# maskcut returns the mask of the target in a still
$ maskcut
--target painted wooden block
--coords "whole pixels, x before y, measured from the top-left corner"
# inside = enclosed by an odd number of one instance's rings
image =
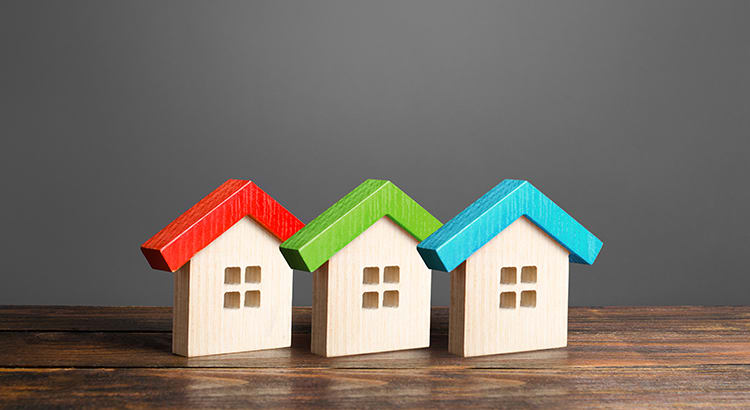
[[[390,181],[368,179],[279,246],[291,268],[313,272],[313,299],[311,348],[313,352],[327,357],[429,347],[429,331],[431,272],[424,264],[416,250],[416,244],[440,227],[441,223]]]
[[[278,250],[278,245],[305,225],[251,181],[239,180],[228,180],[143,244],[140,248],[153,269],[174,272],[174,300],[172,352],[188,357],[215,354],[285,347],[291,344],[292,273]]]
[[[531,184],[520,180],[505,180],[473,203],[418,245],[417,249],[428,267],[451,273],[451,297],[449,335],[449,351],[463,357],[563,347],[567,344],[568,279],[569,262],[592,264],[601,250],[602,242]]]

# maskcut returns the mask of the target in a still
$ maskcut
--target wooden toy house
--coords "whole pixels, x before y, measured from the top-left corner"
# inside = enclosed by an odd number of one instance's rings
[[[311,351],[327,357],[425,347],[429,346],[431,272],[424,264],[416,250],[417,244],[442,224],[390,181],[368,179],[279,246],[291,268],[313,273],[313,294]]]
[[[277,249],[278,245],[305,225],[251,181],[229,180],[223,184],[143,244],[141,250],[153,269],[174,272],[174,300],[172,352],[185,356],[194,356],[285,347],[291,345],[292,272]]]
[[[568,286],[569,262],[588,264],[594,263],[603,243],[527,181],[505,180],[477,200],[418,245],[418,250],[425,262],[430,268],[451,273],[451,299],[449,325],[449,351],[460,356],[473,356],[563,347],[567,345]]]

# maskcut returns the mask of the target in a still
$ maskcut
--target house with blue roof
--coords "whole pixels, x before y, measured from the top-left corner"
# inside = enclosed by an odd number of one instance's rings
[[[449,352],[465,357],[564,347],[567,343],[567,329],[569,262],[590,264],[594,262],[602,246],[602,242],[529,182],[521,180],[504,180],[465,209],[419,244],[416,249],[429,268],[451,273],[451,296],[449,334]]]

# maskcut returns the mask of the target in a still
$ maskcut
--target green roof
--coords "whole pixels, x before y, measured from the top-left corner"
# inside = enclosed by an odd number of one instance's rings
[[[423,240],[443,225],[434,217],[390,181],[368,179],[361,184],[280,245],[280,250],[291,268],[311,272],[318,268],[383,216],[387,216],[419,241]]]

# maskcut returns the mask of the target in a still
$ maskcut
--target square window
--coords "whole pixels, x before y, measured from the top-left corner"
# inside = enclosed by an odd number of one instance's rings
[[[516,305],[516,292],[502,292],[500,295],[500,308],[511,309],[515,309]]]
[[[245,283],[261,283],[261,266],[247,266],[245,270]]]
[[[522,307],[535,307],[536,305],[536,291],[522,291],[521,293],[521,297],[520,304]]]
[[[363,284],[379,284],[379,267],[366,267],[363,271]]]
[[[395,308],[399,306],[399,295],[398,291],[392,290],[394,291],[385,291],[383,295],[383,307],[388,307]]]
[[[226,292],[224,295],[224,308],[239,309],[240,305],[240,292]]]
[[[521,273],[521,283],[537,283],[537,266],[523,266]]]
[[[241,267],[226,267],[225,269],[225,273],[224,284],[239,284],[241,281]]]
[[[378,292],[364,292],[363,295],[362,307],[366,309],[378,309],[378,301],[379,297]]]
[[[501,270],[501,277],[500,284],[517,284],[517,271],[516,267],[503,267]]]
[[[255,308],[260,307],[260,291],[258,290],[254,290],[252,291],[246,291],[245,294],[245,301],[244,306],[247,307],[253,307]]]
[[[383,283],[399,283],[400,277],[400,270],[399,266],[386,266],[384,269],[384,274]]]

